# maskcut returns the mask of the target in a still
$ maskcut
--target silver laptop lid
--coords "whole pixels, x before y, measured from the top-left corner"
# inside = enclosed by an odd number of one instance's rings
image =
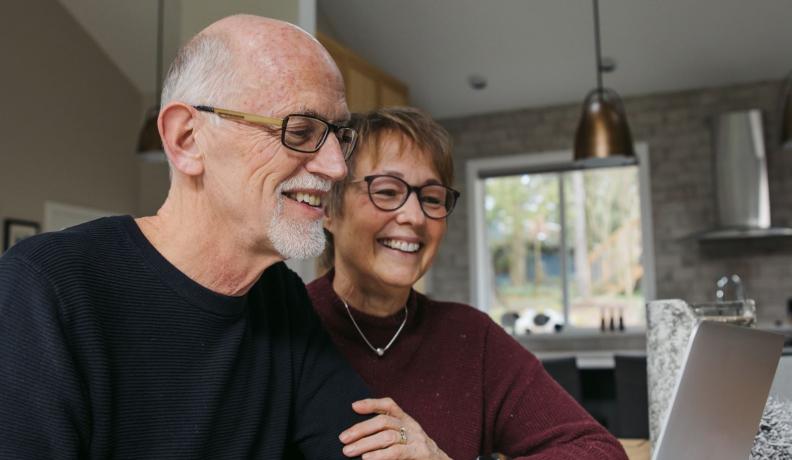
[[[749,328],[706,321],[698,324],[692,334],[685,361],[677,381],[673,402],[654,450],[653,460],[744,460],[748,459],[783,346],[784,336]]]

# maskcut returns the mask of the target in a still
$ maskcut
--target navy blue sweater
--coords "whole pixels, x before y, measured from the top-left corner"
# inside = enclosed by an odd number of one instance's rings
[[[301,280],[282,263],[270,267],[245,297],[221,296],[192,281],[167,261],[149,244],[131,216],[102,219],[60,232],[40,235],[21,242],[0,258],[0,458],[169,458],[279,459],[284,458],[344,458],[337,434],[363,419],[352,412],[351,402],[369,395],[361,380],[337,353],[312,310]]]

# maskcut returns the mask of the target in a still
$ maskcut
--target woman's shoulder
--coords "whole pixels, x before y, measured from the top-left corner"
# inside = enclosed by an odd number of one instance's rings
[[[496,325],[486,312],[481,311],[473,306],[459,302],[438,300],[417,292],[415,293],[418,303],[425,306],[428,315],[436,317],[446,321],[469,323],[478,327]]]
[[[418,302],[424,302],[426,315],[434,332],[439,336],[444,336],[448,334],[464,338],[466,343],[482,347],[481,352],[485,355],[491,357],[491,361],[497,365],[510,365],[507,360],[514,359],[526,365],[533,365],[535,358],[531,353],[486,313],[470,305],[453,301],[440,301],[418,294]]]

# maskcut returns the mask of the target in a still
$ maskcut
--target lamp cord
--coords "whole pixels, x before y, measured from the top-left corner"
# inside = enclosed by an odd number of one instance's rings
[[[597,87],[600,95],[603,91],[602,74],[600,32],[599,13],[598,0],[593,0],[595,35],[596,61]]]
[[[162,73],[163,36],[164,20],[163,18],[164,14],[164,0],[158,0],[158,21],[157,42],[156,83],[155,87],[156,89],[156,105],[159,106],[161,97]]]

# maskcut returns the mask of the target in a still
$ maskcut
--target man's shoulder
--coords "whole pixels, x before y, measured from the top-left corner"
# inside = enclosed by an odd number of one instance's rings
[[[3,262],[9,264],[20,263],[26,263],[42,270],[62,270],[74,263],[84,263],[91,259],[91,255],[104,248],[117,237],[120,230],[120,222],[124,218],[120,216],[99,219],[58,231],[43,233],[23,240],[11,247],[2,257]]]
[[[259,286],[263,289],[264,293],[276,291],[284,295],[290,295],[305,293],[305,285],[299,275],[288,267],[285,262],[279,262],[272,265],[266,269],[259,280]]]
[[[297,281],[302,285],[304,285],[301,279],[298,274],[294,271],[283,261],[274,264],[267,268],[264,273],[268,276],[280,277],[289,281],[293,283]]]
[[[14,315],[19,321],[23,318],[33,319],[48,316],[54,318],[55,304],[61,313],[74,311],[71,306],[80,308],[91,303],[85,301],[99,278],[107,275],[106,263],[109,256],[103,247],[110,247],[119,233],[112,234],[113,219],[102,219],[59,231],[40,234],[20,241],[7,251],[0,260],[0,296],[6,304],[1,305],[9,315]],[[63,299],[73,299],[72,303],[63,303]],[[109,234],[102,238],[101,233]]]
[[[284,322],[285,329],[298,336],[314,333],[319,320],[314,311],[304,283],[299,275],[292,270],[284,262],[279,262],[268,268],[264,273],[259,281],[259,292],[262,300],[261,304],[267,309],[270,319]]]
[[[260,278],[257,284],[262,297],[268,302],[275,301],[290,310],[296,307],[300,307],[309,302],[308,299],[305,285],[299,275],[288,267],[284,262],[278,262],[267,268]]]

